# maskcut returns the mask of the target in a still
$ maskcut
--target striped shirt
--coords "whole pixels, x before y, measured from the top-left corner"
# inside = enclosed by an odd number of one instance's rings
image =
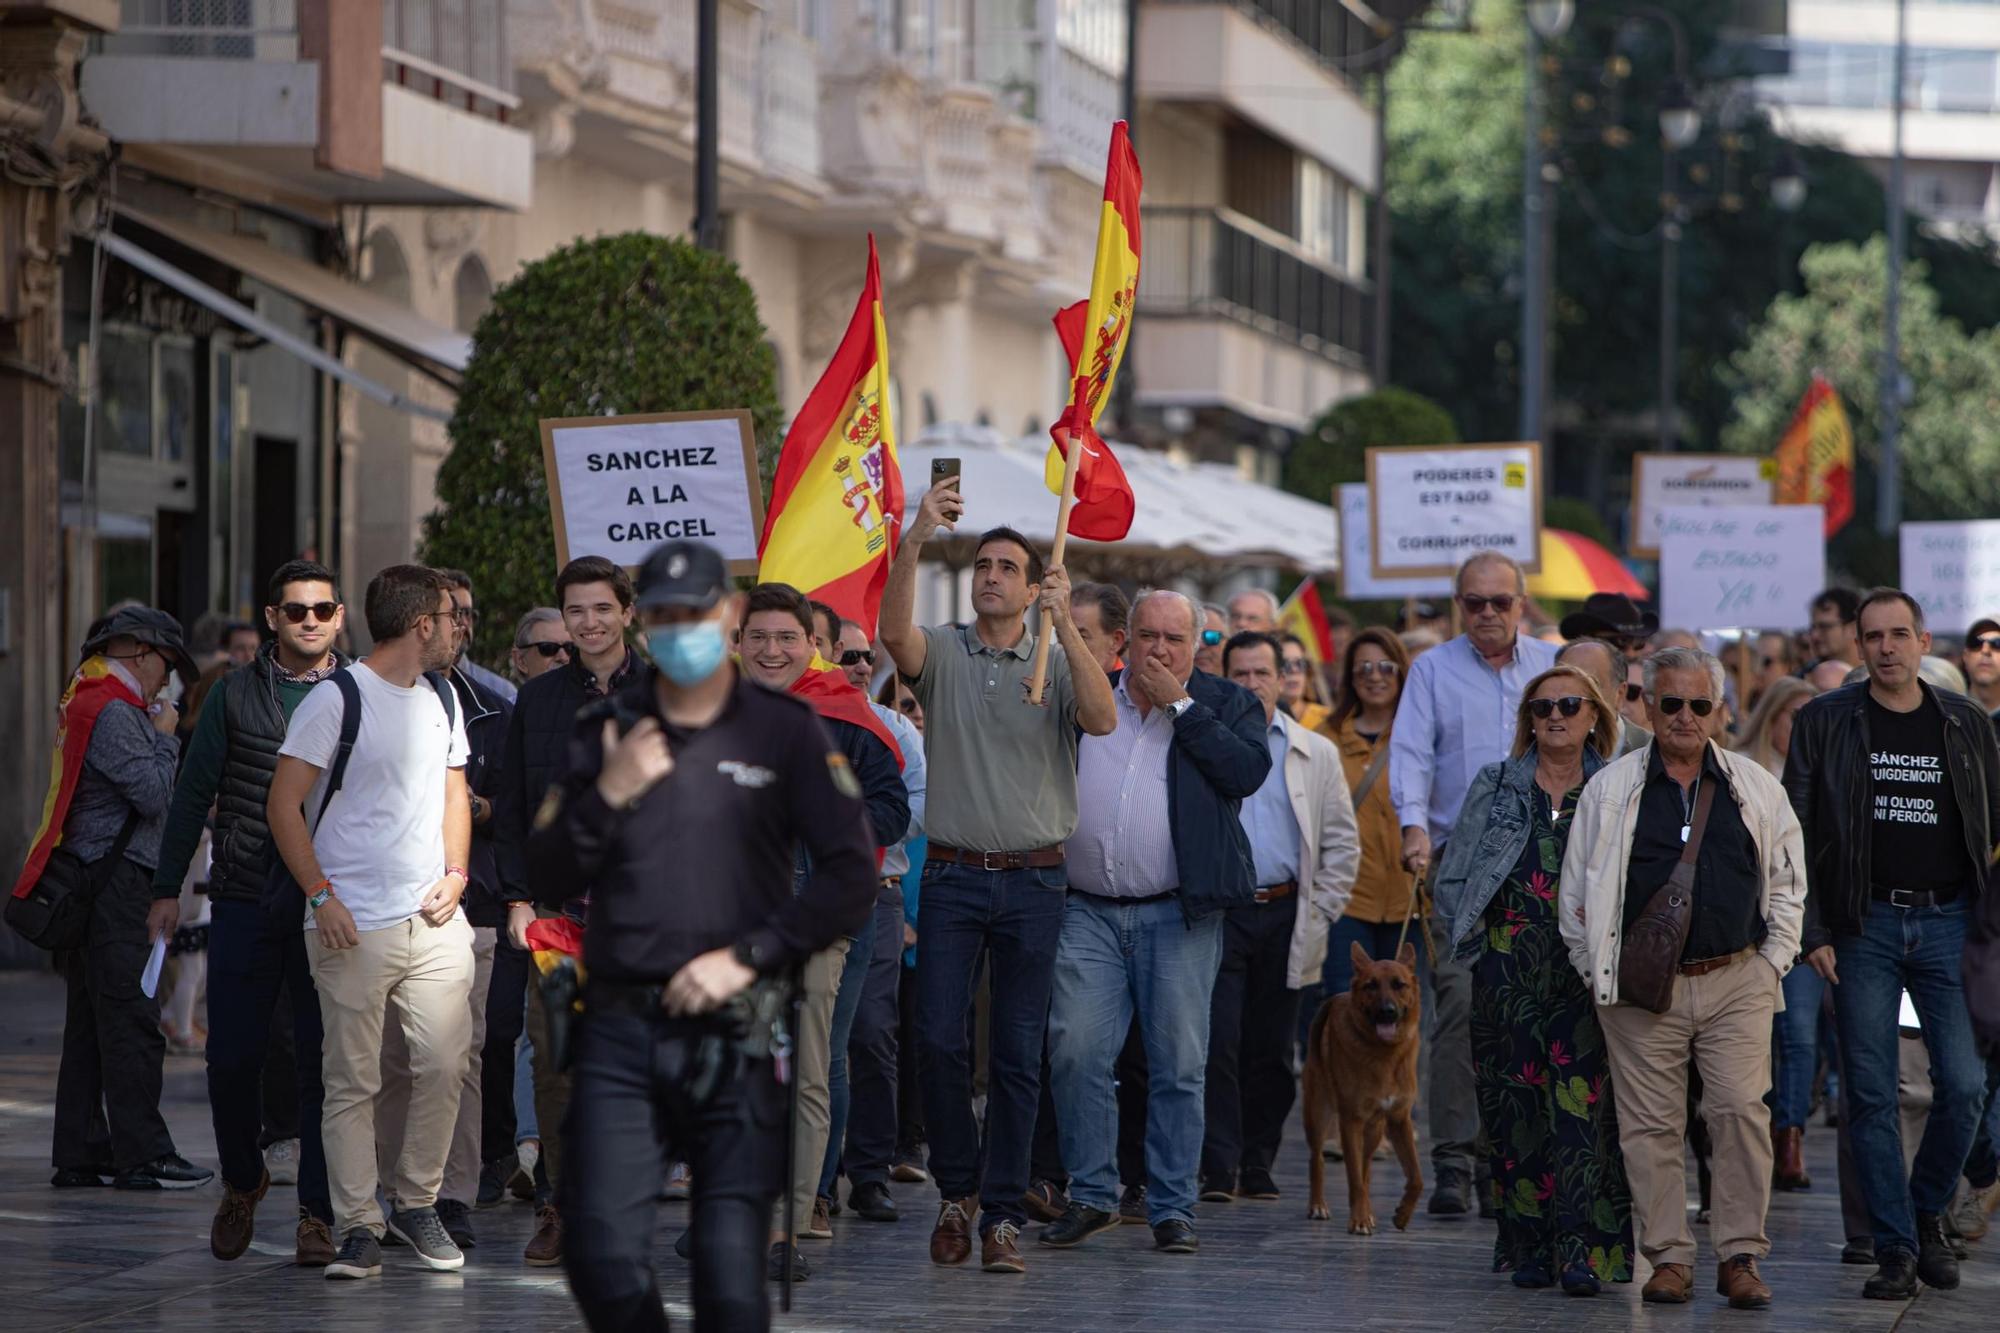
[[[1154,707],[1143,718],[1121,679],[1113,692],[1118,724],[1110,736],[1083,736],[1078,758],[1078,822],[1068,846],[1067,868],[1070,887],[1095,895],[1118,898],[1148,897],[1178,889],[1180,881],[1172,834],[1168,771],[1174,735],[1173,719],[1164,708]]]

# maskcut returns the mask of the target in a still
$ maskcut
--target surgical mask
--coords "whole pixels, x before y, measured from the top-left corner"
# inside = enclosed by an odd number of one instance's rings
[[[683,687],[695,685],[711,677],[723,662],[727,650],[720,621],[705,620],[687,624],[661,626],[648,630],[646,637],[648,652],[654,663],[672,682]]]

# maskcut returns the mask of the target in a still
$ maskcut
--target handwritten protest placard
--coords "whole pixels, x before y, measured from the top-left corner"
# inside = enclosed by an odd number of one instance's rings
[[[1661,510],[1674,506],[1714,506],[1769,505],[1774,499],[1775,463],[1769,458],[1744,455],[1667,453],[1641,453],[1634,456],[1629,550],[1636,556],[1650,559],[1659,556],[1659,518]]]
[[[1957,632],[1979,617],[2000,614],[2000,519],[1944,522],[1910,522],[1900,525],[1901,587],[1922,605],[1928,625],[1935,631]]]
[[[696,539],[719,549],[734,573],[755,575],[763,517],[761,490],[751,415],[746,411],[723,411],[544,420],[540,422],[559,566],[583,555],[600,555],[630,568],[638,565],[655,545],[670,539]]]
[[[1370,569],[1369,487],[1364,483],[1348,483],[1337,487],[1337,507],[1339,518],[1341,563],[1339,572],[1342,597],[1350,600],[1448,596],[1454,590],[1450,577],[1402,578],[1375,578]]]
[[[1661,613],[1664,626],[1695,631],[1738,628],[1791,629],[1807,624],[1809,602],[1825,585],[1825,550],[1822,507],[1816,505],[1726,507],[1676,506],[1661,511]]]
[[[1529,573],[1539,572],[1542,487],[1539,444],[1531,443],[1429,447],[1380,447],[1367,449],[1366,462],[1370,501],[1369,573],[1376,578],[1450,577],[1468,556],[1487,549],[1514,558]]]

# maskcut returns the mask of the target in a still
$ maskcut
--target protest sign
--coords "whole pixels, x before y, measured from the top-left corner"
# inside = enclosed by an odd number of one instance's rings
[[[1370,503],[1369,574],[1375,578],[1452,577],[1466,558],[1480,551],[1494,551],[1516,560],[1527,573],[1539,572],[1542,487],[1539,444],[1532,443],[1369,448],[1365,454]]]
[[[1807,624],[1809,601],[1825,586],[1824,516],[1818,505],[1789,506],[1673,506],[1660,512],[1662,626],[1693,631],[1745,628],[1790,630]]]
[[[1901,585],[1923,608],[1928,626],[1935,632],[1958,632],[1980,617],[2000,614],[2000,520],[1909,522],[1900,525]]]
[[[741,410],[543,420],[540,424],[559,568],[575,557],[598,554],[626,567],[637,567],[653,547],[669,539],[700,540],[720,550],[734,574],[754,576],[763,517],[761,487],[751,414]]]
[[[1674,506],[1771,505],[1776,465],[1770,458],[1743,455],[1663,453],[1641,453],[1634,456],[1629,549],[1634,556],[1651,559],[1659,556],[1659,514],[1663,509]]]
[[[1342,598],[1353,600],[1376,599],[1381,600],[1449,596],[1454,588],[1450,577],[1404,578],[1375,578],[1370,569],[1369,487],[1362,483],[1348,483],[1337,487],[1336,504],[1340,529],[1340,559],[1339,578]]]

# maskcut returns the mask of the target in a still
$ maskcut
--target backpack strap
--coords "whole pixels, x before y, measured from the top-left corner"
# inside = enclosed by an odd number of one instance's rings
[[[352,751],[357,739],[362,715],[362,701],[358,685],[347,668],[342,668],[331,677],[340,694],[342,702],[342,715],[336,753],[328,772],[328,784],[314,820],[313,830],[315,834],[334,794],[341,788]]]
[[[446,715],[448,738],[450,731],[456,723],[457,703],[456,692],[443,672],[432,671],[423,673],[425,678],[437,694]]]

